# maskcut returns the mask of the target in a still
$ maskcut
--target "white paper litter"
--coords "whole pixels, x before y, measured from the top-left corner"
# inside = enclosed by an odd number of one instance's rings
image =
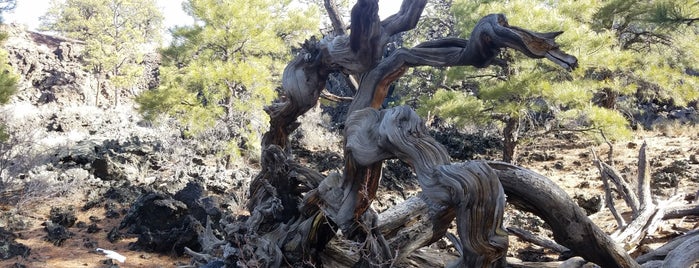
[[[101,248],[97,248],[95,251],[104,253],[106,256],[107,257],[118,261],[124,264],[126,257],[114,251],[110,250],[103,249]]]

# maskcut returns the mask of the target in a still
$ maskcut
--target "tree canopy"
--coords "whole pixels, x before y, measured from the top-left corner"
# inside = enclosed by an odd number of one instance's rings
[[[85,42],[85,60],[89,69],[99,75],[101,80],[109,81],[115,89],[114,102],[118,104],[119,91],[134,86],[139,77],[143,74],[144,67],[140,64],[149,48],[157,45],[160,40],[163,17],[154,0],[73,0],[59,1],[53,0],[48,11],[42,18],[42,29],[57,32],[67,37],[81,40]],[[95,102],[98,102],[102,89],[100,84]]]
[[[455,67],[430,72],[431,83],[422,85],[427,87],[417,106],[422,116],[437,115],[458,127],[474,124],[492,123],[493,118],[501,122],[505,141],[517,142],[518,133],[528,130],[525,135],[560,130],[583,131],[595,139],[624,140],[631,136],[630,127],[635,126],[651,127],[640,119],[646,113],[679,108],[694,104],[699,98],[697,68],[697,42],[699,30],[695,21],[699,11],[699,5],[675,1],[650,2],[636,1],[567,1],[546,2],[525,0],[503,2],[491,1],[456,1],[452,2],[451,10],[456,18],[454,27],[461,36],[467,36],[479,18],[488,13],[507,13],[515,26],[525,24],[544,31],[564,31],[559,38],[562,47],[574,47],[573,54],[582,58],[579,69],[571,73],[556,68],[548,62],[519,60],[523,55],[510,52],[501,54],[502,63],[489,68]]]
[[[238,0],[226,1],[204,0],[189,0],[184,5],[185,9],[196,21],[195,25],[171,29],[173,37],[171,45],[163,51],[162,81],[159,88],[145,92],[137,98],[142,113],[151,120],[162,114],[167,114],[176,118],[186,126],[188,134],[195,134],[211,126],[218,120],[223,120],[229,129],[231,144],[229,150],[232,155],[239,155],[248,150],[256,151],[259,146],[258,138],[267,121],[266,116],[260,108],[270,103],[276,96],[276,90],[284,64],[291,56],[291,47],[297,46],[318,27],[318,11],[315,7],[306,9],[292,5],[289,0]]]

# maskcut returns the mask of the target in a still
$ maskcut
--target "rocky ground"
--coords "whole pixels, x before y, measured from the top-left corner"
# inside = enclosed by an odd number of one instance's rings
[[[219,230],[217,223],[248,213],[244,208],[247,185],[258,170],[253,160],[227,167],[214,152],[221,142],[213,132],[194,139],[185,139],[173,122],[154,124],[143,121],[128,100],[118,105],[96,105],[90,75],[76,68],[79,57],[67,52],[80,46],[75,42],[11,29],[11,38],[5,45],[23,77],[20,90],[13,102],[1,109],[13,138],[0,149],[0,267],[160,267],[189,266],[190,260],[183,247],[197,251],[202,248],[197,236],[205,232],[208,222],[214,222],[213,229]],[[678,203],[696,204],[699,187],[699,128],[695,125],[668,122],[649,131],[637,131],[632,141],[612,144],[614,167],[628,179],[635,179],[639,146],[646,141],[652,170],[654,198],[661,200],[680,194]],[[593,164],[593,152],[606,160],[610,147],[606,144],[598,145],[576,135],[551,135],[528,141],[520,150],[519,164],[547,176],[562,187],[584,207],[599,226],[610,232],[617,228],[607,209],[601,208],[604,193],[598,170]],[[294,136],[294,151],[302,163],[325,174],[342,169],[341,140],[330,116],[322,114],[322,109],[314,109],[303,121],[302,127]],[[454,159],[497,159],[499,142],[495,139],[442,129],[433,134],[448,147]],[[397,161],[389,161],[386,166],[380,194],[374,205],[379,211],[393,205],[420,191],[408,167]],[[509,255],[527,261],[554,261],[558,256],[546,249],[523,242],[512,235]],[[520,227],[542,236],[551,236],[539,218],[518,211],[507,210],[507,225]],[[699,217],[688,217],[666,222],[652,238],[658,240],[699,227]],[[113,250],[126,257],[125,263],[107,258],[98,248]],[[432,246],[449,253],[454,251],[445,241]],[[126,92],[121,99],[127,100],[136,92]],[[101,91],[101,99],[109,100],[111,96]],[[624,213],[629,210],[616,200]]]

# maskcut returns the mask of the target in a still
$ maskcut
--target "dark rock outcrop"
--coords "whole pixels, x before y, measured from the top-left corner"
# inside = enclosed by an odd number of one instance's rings
[[[14,257],[19,256],[26,258],[30,253],[30,248],[22,244],[15,241],[16,235],[11,232],[5,230],[5,228],[0,227],[0,259],[9,259]]]
[[[104,100],[113,100],[115,91],[106,83],[99,83],[97,74],[88,72],[83,60],[84,41],[41,33],[28,31],[23,27],[15,25],[4,25],[3,30],[8,33],[8,38],[4,44],[4,48],[9,52],[9,63],[16,68],[20,76],[19,89],[15,97],[15,101],[28,101],[35,105],[54,103],[61,105],[92,104],[108,105],[112,103]],[[146,55],[141,63],[145,68],[142,76],[136,84],[135,89],[120,91],[119,100],[129,99],[143,90],[156,87],[159,82],[159,64],[160,58],[154,53]]]
[[[138,239],[131,248],[155,252],[183,255],[185,246],[196,251],[201,250],[199,242],[199,236],[204,230],[207,220],[216,223],[220,220],[222,213],[218,207],[218,203],[212,197],[203,197],[204,190],[202,186],[196,183],[190,183],[173,196],[166,194],[151,192],[140,197],[133,205],[121,223],[120,228],[127,229],[128,233],[138,235]]]

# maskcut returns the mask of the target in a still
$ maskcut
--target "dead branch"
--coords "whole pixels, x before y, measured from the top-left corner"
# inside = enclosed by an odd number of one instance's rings
[[[554,242],[545,238],[537,236],[530,232],[521,228],[511,226],[506,228],[508,231],[523,240],[545,248],[551,249],[559,253],[562,253],[570,251],[569,249]]]
[[[444,147],[429,136],[420,118],[409,108],[405,106],[384,110],[366,109],[355,112],[348,119],[346,124],[347,154],[352,156],[358,166],[368,166],[391,157],[396,157],[413,165],[428,205],[433,234],[427,241],[419,241],[423,246],[435,241],[443,236],[452,219],[456,217],[457,229],[464,254],[459,260],[460,264],[469,267],[489,267],[497,260],[502,258],[507,247],[507,234],[502,228],[502,215],[505,203],[504,193],[497,177],[491,168],[482,163],[474,161],[466,163],[450,164],[448,155]],[[411,252],[402,249],[415,246],[415,242],[405,240],[406,244],[391,246],[401,252]],[[344,226],[342,219],[351,220],[352,216],[343,216],[342,213],[356,213],[354,210],[345,212],[341,209],[335,221]]]
[[[681,236],[675,238],[668,242],[662,246],[646,254],[640,256],[635,260],[640,264],[644,264],[651,261],[656,260],[664,260],[667,255],[673,250],[683,243],[691,238],[699,237],[699,230],[693,230]]]
[[[283,260],[289,263],[320,264],[322,251],[340,228],[345,239],[354,241],[358,257],[355,266],[389,266],[402,256],[443,236],[452,219],[456,218],[459,241],[464,252],[458,263],[468,266],[491,266],[503,258],[507,245],[507,234],[502,228],[502,212],[505,202],[503,189],[496,171],[482,162],[451,164],[444,148],[427,135],[419,118],[406,107],[382,111],[363,109],[369,107],[378,108],[385,98],[388,86],[410,67],[419,65],[440,66],[470,65],[482,68],[490,64],[502,48],[513,48],[532,58],[546,58],[567,69],[577,67],[577,59],[560,50],[554,39],[561,32],[539,33],[509,25],[503,14],[486,15],[476,26],[470,40],[451,38],[426,42],[412,49],[400,49],[386,59],[381,60],[382,48],[392,35],[415,27],[427,0],[403,1],[400,12],[380,22],[377,13],[377,0],[359,0],[353,8],[349,35],[330,35],[321,40],[307,40],[298,56],[283,70],[281,98],[265,109],[270,116],[270,128],[263,137],[262,170],[251,183],[249,208],[251,215],[243,226],[229,225],[229,234],[236,243],[252,243],[267,265],[277,265]],[[298,126],[297,118],[315,106],[330,73],[337,72],[362,76],[357,95],[350,106],[350,118],[347,122],[345,164],[344,173],[331,175],[324,179],[318,173],[302,167],[290,159],[288,137]],[[425,192],[420,197],[429,212],[417,225],[389,232],[391,239],[387,240],[379,227],[379,216],[369,208],[378,188],[383,159],[398,158],[411,163]],[[573,250],[588,258],[610,266],[618,266],[628,257],[607,246],[595,247],[597,255],[593,256],[576,243],[590,243],[597,245],[607,237],[592,226],[579,208],[567,216],[582,217],[579,232],[586,234],[570,238],[561,231],[571,231],[549,211],[544,211],[544,217],[558,226],[555,233]],[[424,231],[427,225],[431,231],[412,236],[411,230]],[[520,200],[523,205],[530,200]]]
[[[669,252],[664,261],[663,267],[689,267],[699,261],[699,236],[695,236],[690,238],[683,242],[674,249]]]
[[[489,165],[497,172],[506,194],[509,202],[519,209],[531,212],[544,220],[551,228],[556,242],[568,248],[575,254],[604,267],[638,267],[638,265],[620,245],[616,243],[587,217],[580,207],[559,187],[549,179],[532,171],[506,163],[490,161]]]
[[[340,96],[330,93],[327,89],[322,89],[320,97],[321,97],[327,100],[335,102],[349,102],[353,100],[353,98],[352,97],[348,97]]]
[[[615,207],[611,186],[610,185],[608,176],[605,176],[604,168],[601,162],[594,151],[595,150],[590,150],[592,154],[594,159],[594,163],[596,164],[601,175],[601,177],[605,191],[605,201],[607,206],[617,222],[617,230],[620,230],[626,226],[626,224],[622,216],[618,212]]]
[[[644,237],[649,233],[653,233],[657,225],[662,219],[666,208],[671,204],[679,199],[679,195],[660,202],[659,202],[657,206],[647,205],[645,209],[641,211],[638,217],[635,218],[619,233],[612,234],[612,238],[619,243],[624,244],[627,249],[634,249]]]
[[[647,147],[647,143],[644,141],[639,151],[638,162],[638,173],[637,194],[639,198],[639,207],[642,211],[648,204],[652,204],[652,200],[650,188],[650,166],[646,154]]]
[[[675,206],[666,208],[665,212],[662,219],[664,220],[680,218],[688,216],[699,216],[699,205],[694,204],[696,205],[689,205]]]
[[[619,194],[624,200],[631,210],[633,215],[638,215],[638,211],[639,203],[638,198],[635,191],[633,191],[631,186],[625,181],[622,176],[616,169],[609,165],[603,162],[598,161],[598,163],[602,176],[608,178],[615,186]]]
[[[324,0],[324,6],[327,12],[333,26],[334,31],[334,35],[345,35],[346,33],[345,29],[347,28],[341,16],[338,5],[334,0]]]

